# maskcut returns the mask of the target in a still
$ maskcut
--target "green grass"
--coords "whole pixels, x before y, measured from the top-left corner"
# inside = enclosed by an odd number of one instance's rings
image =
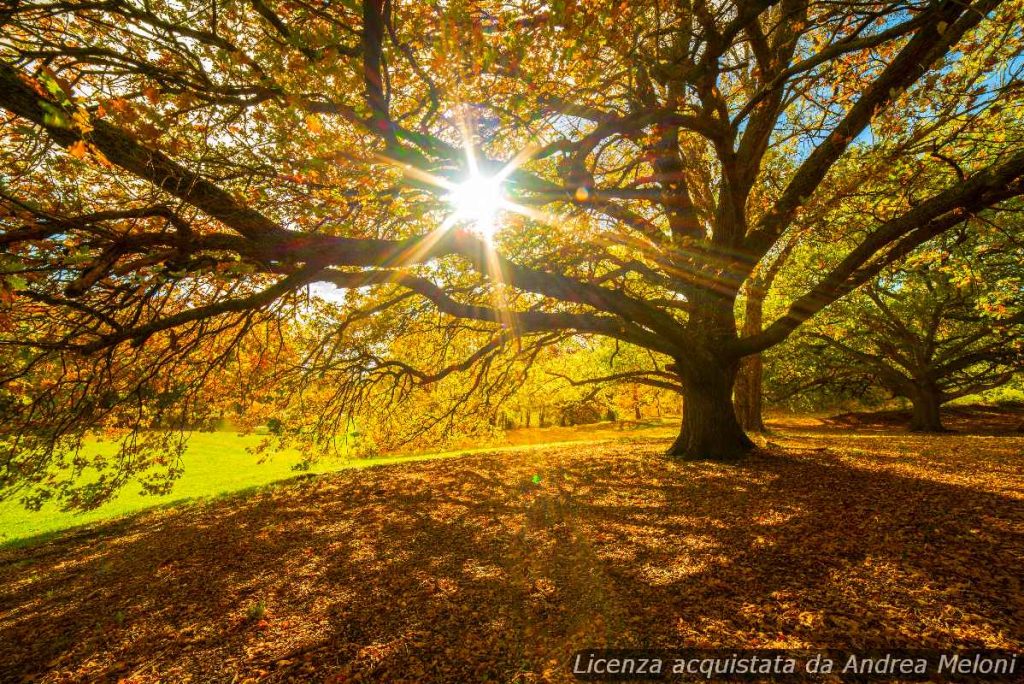
[[[63,511],[55,504],[46,505],[38,512],[26,510],[17,500],[0,501],[0,544],[45,534],[80,525],[115,518],[144,509],[192,499],[207,498],[259,486],[298,475],[293,466],[301,460],[296,452],[283,452],[271,455],[265,462],[259,464],[260,457],[247,451],[247,447],[254,446],[265,438],[257,435],[244,436],[229,432],[197,433],[192,434],[184,458],[184,473],[169,494],[162,496],[140,495],[139,485],[129,485],[110,501],[96,509],[81,513]],[[315,464],[310,472],[328,472],[349,465],[349,461],[330,459]],[[89,449],[112,448],[108,444],[90,444]]]

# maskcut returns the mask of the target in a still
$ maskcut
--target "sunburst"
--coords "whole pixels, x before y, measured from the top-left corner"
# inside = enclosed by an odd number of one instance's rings
[[[498,220],[500,212],[507,208],[503,183],[497,177],[488,177],[478,173],[470,176],[453,188],[444,198],[454,211],[453,215],[455,224],[468,223],[471,229],[488,242],[492,242],[499,225]]]
[[[515,336],[518,326],[508,299],[510,283],[501,266],[501,260],[496,250],[495,239],[507,224],[505,219],[511,214],[517,214],[541,223],[552,225],[560,224],[559,217],[515,201],[510,190],[508,181],[522,165],[531,160],[540,146],[531,145],[519,151],[494,174],[482,169],[476,157],[472,133],[468,125],[461,123],[460,128],[466,164],[460,179],[433,174],[409,164],[385,157],[379,157],[382,161],[400,166],[406,177],[420,187],[428,185],[435,188],[449,210],[443,220],[412,247],[395,259],[391,265],[398,267],[419,262],[449,231],[460,228],[470,231],[479,237],[485,246],[484,254],[486,275],[492,284],[493,307],[497,314],[497,322]]]

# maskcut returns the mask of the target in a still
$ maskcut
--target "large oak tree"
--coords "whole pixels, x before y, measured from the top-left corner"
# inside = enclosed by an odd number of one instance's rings
[[[485,361],[510,344],[550,341],[566,335],[603,335],[651,351],[652,367],[634,376],[685,395],[682,430],[670,453],[691,458],[736,459],[751,448],[730,402],[739,361],[782,342],[805,321],[939,234],[985,217],[1024,191],[1020,0],[630,2],[450,2],[254,0],[204,1],[55,0],[8,4],[0,13],[0,84],[4,273],[4,380],[9,387],[45,367],[78,389],[63,395],[22,384],[4,411],[23,429],[79,430],[103,416],[93,408],[119,359],[130,357],[159,377],[191,357],[211,362],[240,333],[320,281],[350,292],[339,304],[349,318],[427,316],[475,337],[476,347],[425,372],[413,357],[380,359],[370,344],[359,377],[366,382],[382,373],[428,382]],[[740,334],[743,289],[798,234],[804,246],[824,248],[814,276],[775,319]],[[502,179],[503,203],[495,233],[447,201],[453,195],[497,190],[489,179]],[[859,187],[896,166],[907,171],[900,194],[875,197],[864,212]],[[113,391],[100,405],[147,401],[141,392]],[[833,238],[841,227],[845,249],[837,255]]]

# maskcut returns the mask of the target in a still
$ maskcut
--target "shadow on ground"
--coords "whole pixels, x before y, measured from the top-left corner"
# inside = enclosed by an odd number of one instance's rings
[[[947,430],[967,434],[1024,434],[1024,404],[1010,403],[1003,405],[989,405],[977,404],[944,406],[941,411],[942,424]],[[834,416],[825,420],[825,424],[840,430],[879,431],[897,430],[908,431],[912,414],[910,409],[867,412],[850,412]]]
[[[566,664],[575,649],[594,646],[861,647],[909,646],[1021,648],[1024,644],[1024,598],[1019,563],[1024,554],[1024,437],[886,437],[870,434],[780,433],[770,447],[740,466],[666,461],[662,441],[566,448],[408,464],[335,474],[205,505],[150,513],[109,528],[0,552],[0,680],[176,681],[381,681],[568,681]]]

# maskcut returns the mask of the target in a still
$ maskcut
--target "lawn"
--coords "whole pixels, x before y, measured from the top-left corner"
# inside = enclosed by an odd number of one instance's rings
[[[765,447],[741,466],[671,461],[661,455],[667,440],[646,438],[505,451],[336,472],[185,507],[159,509],[0,553],[0,681],[36,676],[43,681],[453,681],[571,681],[565,664],[576,649],[597,646],[821,648],[1024,648],[1024,603],[1019,564],[1024,555],[1024,436],[1019,433],[918,436],[881,428],[851,430],[810,419],[776,423]]]
[[[280,453],[262,463],[247,448],[257,445],[263,438],[256,435],[244,436],[229,432],[197,432],[190,436],[189,447],[184,457],[185,472],[171,493],[164,496],[142,496],[138,486],[128,486],[113,500],[95,510],[82,513],[67,512],[54,505],[48,505],[38,512],[27,511],[16,500],[0,501],[0,543],[10,542],[75,526],[114,518],[148,508],[166,505],[192,499],[215,496],[265,484],[298,475],[292,468],[300,459],[296,453]],[[344,466],[344,462],[332,459],[316,465],[318,473]],[[92,442],[86,449],[113,449],[112,445]]]
[[[14,542],[21,543],[34,537],[77,526],[108,520],[149,508],[183,503],[187,501],[213,497],[261,486],[300,475],[293,467],[301,460],[295,451],[277,453],[263,461],[246,450],[259,444],[263,436],[222,432],[192,432],[184,459],[184,473],[170,494],[159,496],[141,495],[139,486],[128,486],[113,500],[94,510],[82,513],[65,511],[52,504],[37,512],[27,510],[15,500],[0,501],[0,546]],[[567,428],[557,427],[510,431],[489,446],[494,447],[522,446],[587,440],[592,441],[621,438],[625,435],[667,435],[674,429],[677,419],[635,425],[603,423]],[[315,464],[309,473],[322,473],[347,468],[357,468],[390,463],[453,456],[490,447],[466,447],[447,452],[378,457],[371,459],[326,459]],[[113,450],[113,445],[92,442],[86,448]]]

